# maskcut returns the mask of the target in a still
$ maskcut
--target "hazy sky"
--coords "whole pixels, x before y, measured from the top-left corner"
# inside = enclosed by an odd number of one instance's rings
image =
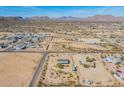
[[[124,7],[118,6],[40,6],[42,7],[38,6],[37,7],[35,6],[0,6],[0,16],[20,16],[24,17],[35,16],[43,16],[56,17],[67,16],[82,17],[97,15],[98,14],[118,16],[124,16]]]

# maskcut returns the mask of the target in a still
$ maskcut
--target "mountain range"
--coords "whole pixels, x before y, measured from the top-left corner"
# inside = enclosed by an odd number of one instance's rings
[[[48,20],[56,20],[60,21],[58,20],[69,21],[97,21],[95,22],[99,21],[97,22],[102,21],[108,22],[111,21],[120,21],[118,22],[123,21],[124,21],[124,16],[117,17],[110,15],[96,15],[94,16],[84,17],[80,18],[71,16],[66,16],[55,18],[51,18],[47,16],[36,16],[24,18],[19,16],[11,17],[13,16],[8,17],[0,16],[0,21],[2,21],[6,20],[10,21],[15,20],[13,21],[19,20],[17,21],[24,20],[33,20],[37,21]]]

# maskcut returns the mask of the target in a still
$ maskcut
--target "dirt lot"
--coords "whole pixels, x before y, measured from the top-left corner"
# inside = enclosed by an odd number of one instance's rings
[[[14,87],[23,86],[28,86],[29,83],[31,78],[36,65],[38,64],[36,63],[38,63],[41,56],[41,54],[35,53],[0,53],[0,86],[12,87],[16,86]]]
[[[44,76],[40,81],[40,84],[42,84],[46,86],[100,86],[115,86],[115,84],[118,85],[119,83],[105,67],[102,61],[101,57],[101,53],[97,54],[88,53],[84,54],[70,53],[62,53],[58,54],[56,53],[52,53],[54,54],[50,54],[48,59],[46,63],[47,63],[45,71],[45,72],[46,73],[41,75]],[[70,64],[65,64],[63,69],[62,67],[61,69],[56,66],[57,64],[57,59],[68,59],[70,60]],[[72,69],[72,65],[75,64],[77,68],[77,71],[73,71]],[[94,64],[93,66],[94,62],[95,63],[95,67],[94,68]],[[91,61],[93,62],[88,62],[88,60]],[[89,80],[91,84],[87,84],[89,83]],[[84,63],[79,63],[82,62]]]
[[[103,64],[102,65],[102,61],[100,55],[102,54],[94,54],[90,53],[92,54],[88,53],[90,54],[86,53],[88,54],[74,55],[73,59],[74,58],[75,59],[75,63],[76,63],[78,67],[78,71],[80,78],[79,76],[80,84],[83,86],[114,86],[115,83],[118,83],[112,76],[105,68]],[[88,84],[85,82],[83,81],[85,81],[88,80],[92,81],[92,84]],[[88,63],[87,58],[91,59],[94,58],[95,60],[91,62],[89,61]],[[82,64],[81,65],[79,61],[83,61],[84,63]],[[84,64],[89,65],[89,67],[84,66]],[[93,67],[93,63],[95,63],[95,67]]]
[[[78,85],[78,76],[76,72],[72,70],[72,67],[73,63],[71,59],[72,58],[69,58],[68,54],[63,54],[65,55],[61,54],[49,54],[49,57],[47,61],[48,65],[47,63],[47,69],[45,70],[45,74],[41,74],[43,75],[41,76],[45,75],[44,76],[40,81],[40,84],[42,81],[42,85],[40,85],[40,86],[44,85],[42,86],[73,86]],[[68,64],[64,64],[64,68],[61,68],[57,66],[57,62],[58,64],[57,60],[62,58],[71,60],[70,61],[70,63]]]

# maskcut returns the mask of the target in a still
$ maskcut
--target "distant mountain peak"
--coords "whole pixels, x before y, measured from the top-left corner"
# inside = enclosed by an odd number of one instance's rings
[[[92,16],[84,18],[81,20],[88,21],[124,21],[124,17],[115,17],[111,15],[94,15],[96,16]]]
[[[29,19],[34,20],[47,20],[51,19],[47,16],[32,16],[34,17],[30,17]]]
[[[58,20],[79,20],[81,18],[70,16],[62,16],[64,17],[55,18]]]

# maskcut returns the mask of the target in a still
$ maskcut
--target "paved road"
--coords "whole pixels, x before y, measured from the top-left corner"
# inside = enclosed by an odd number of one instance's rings
[[[46,51],[43,56],[41,60],[36,68],[36,69],[34,73],[33,77],[29,85],[29,87],[36,87],[38,82],[40,79],[41,72],[43,65],[44,64],[47,57],[48,56],[48,52]]]
[[[96,50],[92,51],[47,51],[49,53],[124,53],[124,51],[118,50]],[[0,51],[0,53],[45,53],[46,51],[42,52],[44,51]],[[48,50],[49,45],[46,49]]]
[[[37,85],[40,79],[40,77],[42,73],[42,69],[43,65],[45,62],[48,55],[48,50],[51,40],[52,42],[53,37],[52,37],[46,49],[46,51],[43,56],[41,60],[36,68],[36,69],[32,78],[31,83],[30,81],[29,87],[37,87]]]

